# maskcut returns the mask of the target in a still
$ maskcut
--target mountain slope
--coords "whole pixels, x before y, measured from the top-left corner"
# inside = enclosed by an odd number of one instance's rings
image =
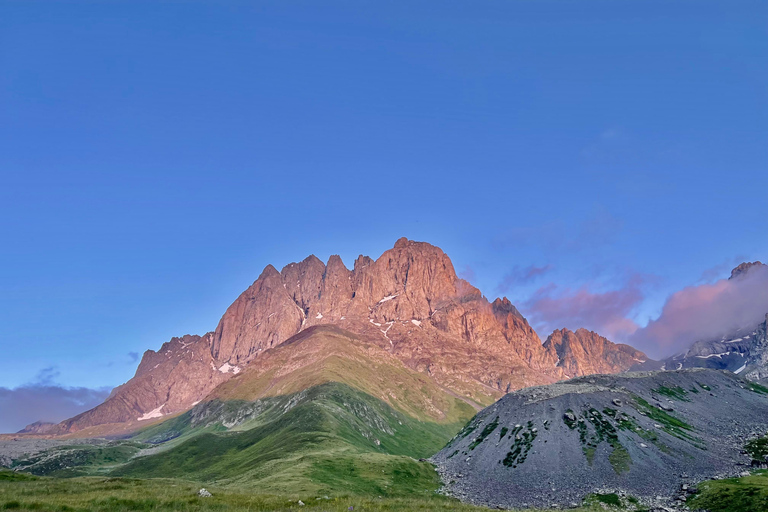
[[[413,457],[424,457],[437,450],[458,428],[459,424],[447,425],[421,422],[395,410],[383,402],[343,384],[328,383],[297,393],[237,404],[229,403],[229,411],[223,403],[216,401],[198,405],[173,423],[175,429],[212,422],[220,424],[238,417],[240,421],[250,423],[250,429],[200,433],[159,453],[138,458],[112,473],[116,475],[138,477],[178,477],[240,488],[257,489],[263,493],[292,494],[363,494],[387,496],[427,495],[433,491],[437,477],[430,464],[417,462]]]
[[[391,353],[335,326],[313,326],[272,349],[228,381],[218,386],[205,400],[179,416],[144,429],[131,437],[130,441],[155,445],[141,456],[114,471],[115,475],[142,477],[176,477],[240,488],[256,488],[279,494],[335,494],[344,493],[401,496],[435,491],[437,477],[430,465],[413,460],[436,453],[476,412],[474,401],[443,389],[426,375],[408,368]],[[493,400],[483,395],[487,404]]]
[[[558,364],[557,350],[545,348],[525,318],[505,297],[490,303],[476,288],[458,277],[448,256],[435,246],[402,238],[376,260],[361,255],[349,271],[338,256],[332,256],[326,265],[313,256],[278,271],[269,264],[255,282],[227,309],[214,332],[201,336],[187,336],[172,339],[157,352],[147,350],[134,378],[116,389],[104,404],[58,425],[57,433],[124,431],[186,410],[207,396],[216,386],[230,379],[297,334],[317,325],[336,325],[392,355],[409,368],[425,374],[434,384],[480,403],[488,403],[505,392],[531,385],[555,382],[569,375]],[[623,370],[623,347],[603,343],[603,351],[583,351],[581,363],[568,369],[578,375],[600,367],[615,371]]]
[[[723,474],[738,474],[751,459],[741,451],[749,437],[765,434],[768,424],[768,389],[727,372],[698,369],[681,371],[630,373],[616,376],[600,375],[579,378],[553,385],[530,388],[509,394],[477,415],[434,459],[451,494],[472,502],[507,506],[571,504],[594,492],[625,492],[638,497],[675,496],[683,483],[691,484]]]

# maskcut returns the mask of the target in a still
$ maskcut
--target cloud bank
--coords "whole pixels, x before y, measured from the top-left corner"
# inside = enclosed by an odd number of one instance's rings
[[[58,372],[53,368],[46,368],[40,372],[34,382],[14,388],[0,387],[0,433],[10,433],[19,431],[29,424],[37,421],[52,422],[58,422],[90,409],[102,403],[109,395],[111,388],[107,387],[94,389],[81,387],[66,387],[54,383],[54,379],[58,376]]]
[[[755,266],[745,273],[732,279],[722,279],[711,284],[687,287],[671,295],[667,300],[659,317],[649,322],[647,326],[639,329],[628,338],[628,342],[640,349],[648,352],[651,357],[664,357],[683,351],[696,341],[712,339],[731,334],[738,328],[751,328],[764,320],[768,310],[768,266]]]
[[[534,326],[543,338],[556,329],[567,328],[574,330],[581,327],[593,330],[613,340],[626,338],[638,329],[638,325],[628,317],[635,308],[643,301],[644,297],[639,281],[632,281],[624,288],[602,292],[591,291],[588,286],[577,288],[561,288],[554,284],[550,284],[539,289],[522,305]]]

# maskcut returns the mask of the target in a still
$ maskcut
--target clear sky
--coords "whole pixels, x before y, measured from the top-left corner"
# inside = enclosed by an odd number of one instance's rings
[[[458,270],[490,297],[508,295],[534,323],[543,339],[552,327],[589,327],[626,342],[633,330],[658,316],[671,293],[726,277],[734,263],[768,257],[768,1],[649,0],[355,1],[26,2],[0,0],[0,388],[39,384],[95,388],[118,385],[132,376],[140,353],[180,334],[213,331],[224,309],[271,263],[279,268],[313,253],[323,259],[337,252],[349,266],[359,253],[377,257],[401,236],[430,242],[446,250]]]

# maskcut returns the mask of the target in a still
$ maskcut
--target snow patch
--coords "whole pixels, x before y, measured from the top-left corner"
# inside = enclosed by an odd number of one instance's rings
[[[397,295],[392,295],[385,297],[378,302],[380,304],[387,301],[391,300],[397,297],[399,295],[395,294]]]
[[[159,418],[165,415],[161,411],[166,404],[162,404],[162,405],[143,415],[137,418],[138,421],[142,421],[150,419]]]
[[[411,322],[412,323],[417,326],[421,326],[421,321],[414,319],[412,319]]]
[[[369,322],[378,327],[381,327],[381,324],[376,322],[372,319],[369,319]]]
[[[241,369],[237,366],[235,366],[231,365],[227,362],[218,369],[221,373],[230,373],[230,372],[236,375],[236,374],[240,373]]]
[[[731,354],[729,353],[731,352],[726,352],[717,354],[712,354],[705,356],[694,356],[698,358],[707,359],[713,357],[717,357],[722,358],[722,356]]]
[[[740,368],[733,372],[736,374],[738,374],[740,373],[746,368],[746,364],[740,367]]]
[[[323,317],[323,315],[322,314],[318,312],[315,318],[318,319],[322,319]]]

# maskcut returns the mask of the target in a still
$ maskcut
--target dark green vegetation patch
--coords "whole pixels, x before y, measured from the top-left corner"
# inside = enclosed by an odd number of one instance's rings
[[[753,382],[748,382],[747,385],[750,390],[759,394],[768,395],[768,388],[757,383]]]
[[[479,436],[469,445],[470,450],[474,450],[478,445],[484,441],[486,437],[492,433],[498,426],[499,417],[497,416],[491,423],[487,424],[481,432]]]
[[[522,425],[516,425],[512,430],[510,435],[515,440],[510,450],[501,462],[506,466],[515,468],[524,463],[535,439],[538,435],[537,430],[531,421],[528,421],[525,429]]]
[[[744,447],[745,451],[751,456],[753,460],[762,463],[766,463],[766,456],[768,456],[768,437],[764,436],[747,442]]]

